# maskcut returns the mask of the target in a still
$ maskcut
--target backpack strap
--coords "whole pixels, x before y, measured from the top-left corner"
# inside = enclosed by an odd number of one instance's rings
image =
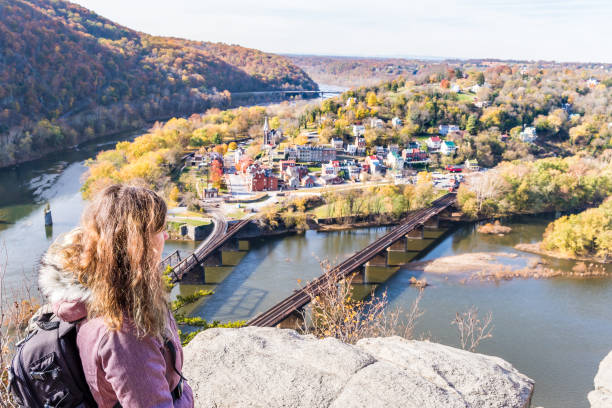
[[[55,330],[59,328],[60,323],[59,319],[53,319],[54,315],[53,313],[45,313],[40,315],[36,321],[36,325],[41,329],[46,331]]]
[[[172,362],[172,367],[175,372],[180,378],[182,380],[186,380],[184,376],[182,374],[176,367],[177,354],[176,349],[173,342],[169,339],[164,343],[166,347],[169,351],[171,356]]]

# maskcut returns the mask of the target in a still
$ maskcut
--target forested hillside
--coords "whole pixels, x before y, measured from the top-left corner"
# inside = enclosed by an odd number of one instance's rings
[[[374,85],[384,81],[389,81],[400,76],[412,75],[427,65],[432,65],[420,61],[397,58],[375,58],[353,57],[325,56],[289,55],[289,59],[305,71],[316,81],[320,83],[349,87]]]
[[[60,149],[97,136],[140,127],[148,121],[203,111],[213,106],[226,107],[231,103],[231,92],[282,89],[316,89],[316,85],[302,70],[291,63],[287,58],[233,45],[207,43],[147,35],[116,24],[80,6],[61,0],[0,0],[0,167],[36,158],[47,152]]]

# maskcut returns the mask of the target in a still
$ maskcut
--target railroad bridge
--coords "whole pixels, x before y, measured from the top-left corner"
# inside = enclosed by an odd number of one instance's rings
[[[251,222],[250,218],[247,218],[230,225],[221,217],[216,217],[215,222],[215,227],[208,238],[199,245],[192,254],[181,260],[178,250],[166,257],[160,264],[161,268],[164,269],[168,266],[172,267],[171,277],[173,283],[180,281],[188,283],[202,283],[207,282],[205,271],[207,266],[232,265],[236,263],[223,258],[228,251],[244,250],[248,250],[249,242],[238,238],[237,235],[242,230]]]
[[[357,282],[375,284],[384,282],[404,264],[410,261],[431,242],[426,240],[429,231],[439,231],[443,223],[452,218],[451,208],[456,204],[456,194],[449,193],[433,202],[430,207],[412,212],[404,220],[401,224],[363,249],[357,252],[321,276],[268,310],[247,322],[249,326],[273,327],[278,325],[282,327],[292,327],[302,316],[301,310],[310,302],[311,296],[320,294],[323,289],[327,287],[330,279],[345,278],[355,273]]]

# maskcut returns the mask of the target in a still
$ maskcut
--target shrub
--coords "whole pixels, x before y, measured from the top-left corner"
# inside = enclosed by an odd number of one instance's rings
[[[307,285],[306,290],[311,299],[309,310],[311,318],[304,317],[305,322],[304,331],[320,338],[333,337],[352,345],[362,338],[396,335],[411,339],[413,335],[414,325],[424,312],[418,307],[423,293],[422,288],[409,311],[404,311],[399,308],[391,311],[386,310],[388,303],[386,291],[377,297],[373,292],[366,300],[358,300],[353,297],[352,282],[354,277],[350,276],[345,278],[333,273],[327,262],[323,262],[322,266],[329,278],[325,282],[321,290],[316,293]]]

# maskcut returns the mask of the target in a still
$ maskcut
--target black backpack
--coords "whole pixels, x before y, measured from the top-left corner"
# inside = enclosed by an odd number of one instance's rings
[[[44,313],[35,319],[35,327],[24,340],[17,344],[16,349],[9,372],[9,382],[11,391],[15,396],[20,406],[31,408],[93,408],[97,407],[86,381],[76,343],[77,322],[70,323],[61,320],[52,313]]]

